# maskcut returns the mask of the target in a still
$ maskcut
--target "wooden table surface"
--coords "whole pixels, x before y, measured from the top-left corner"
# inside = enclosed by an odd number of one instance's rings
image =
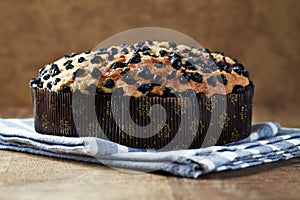
[[[203,176],[195,180],[170,176],[164,174],[142,173],[136,173],[119,170],[111,169],[107,167],[98,165],[52,158],[41,156],[9,151],[0,151],[0,199],[75,199],[212,199],[273,199],[299,199],[300,183],[300,158],[268,164],[258,166],[240,170],[215,173]],[[9,108],[1,108],[0,117],[32,117],[32,110],[29,108]],[[261,119],[264,117],[256,117],[256,119]]]

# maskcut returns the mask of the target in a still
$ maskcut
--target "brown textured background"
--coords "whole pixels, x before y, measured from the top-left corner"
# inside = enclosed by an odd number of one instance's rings
[[[1,94],[0,107],[18,106],[31,107],[31,100],[28,82],[31,78],[36,76],[39,68],[69,52],[80,52],[88,49],[92,49],[100,42],[112,35],[133,28],[147,26],[155,26],[173,29],[189,35],[204,46],[212,50],[223,51],[227,54],[237,58],[247,67],[256,86],[255,99],[255,107],[259,115],[258,120],[275,120],[282,121],[289,125],[299,125],[300,114],[296,112],[300,107],[299,70],[299,60],[300,45],[299,41],[300,29],[299,0],[180,0],[150,0],[138,1],[128,0],[124,1],[112,0],[76,0],[72,1],[62,0],[0,0],[0,76]],[[295,116],[289,121],[284,121],[284,116],[291,116]]]

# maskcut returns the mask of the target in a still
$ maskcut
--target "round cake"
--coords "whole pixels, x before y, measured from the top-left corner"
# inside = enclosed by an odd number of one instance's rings
[[[251,130],[252,102],[254,87],[248,73],[242,64],[220,52],[211,52],[207,49],[190,47],[172,42],[144,41],[131,45],[124,44],[81,53],[68,55],[40,69],[38,77],[31,80],[30,85],[32,89],[34,110],[35,126],[37,132],[68,137],[89,136],[107,139],[127,146],[141,148],[162,148],[171,144],[171,148],[197,148],[203,146],[225,144],[239,140],[249,135]],[[155,105],[160,105],[160,109],[150,109]],[[167,114],[161,119],[162,113]],[[153,122],[155,126],[149,126]],[[147,132],[144,136],[141,132]]]

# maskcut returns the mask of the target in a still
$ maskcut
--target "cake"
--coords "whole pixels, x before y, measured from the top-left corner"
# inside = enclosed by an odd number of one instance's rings
[[[123,44],[116,46],[66,55],[58,60],[40,69],[38,77],[31,80],[30,84],[32,91],[36,132],[47,134],[70,137],[92,136],[109,140],[129,147],[144,148],[195,148],[215,144],[219,145],[233,142],[244,138],[250,134],[252,109],[252,102],[254,87],[248,72],[242,64],[220,52],[211,52],[207,49],[191,47],[171,42],[144,41],[131,45]],[[155,105],[160,105],[159,109],[150,109]],[[156,126],[149,126],[152,122]],[[149,135],[152,131],[153,135]]]

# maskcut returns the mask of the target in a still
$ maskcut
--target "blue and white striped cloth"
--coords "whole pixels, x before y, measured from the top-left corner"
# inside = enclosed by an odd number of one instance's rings
[[[227,170],[234,170],[267,163],[298,157],[300,156],[300,129],[290,128],[282,128],[279,124],[270,122],[255,124],[252,127],[252,132],[250,136],[242,140],[232,144],[224,146],[214,146],[200,149],[182,150],[158,152],[152,149],[139,149],[129,148],[112,142],[94,138],[68,138],[64,137],[43,135],[34,131],[33,119],[0,119],[0,149],[17,151],[79,161],[105,164],[111,167],[118,168],[149,172],[159,170],[183,177],[196,178],[204,174]]]

